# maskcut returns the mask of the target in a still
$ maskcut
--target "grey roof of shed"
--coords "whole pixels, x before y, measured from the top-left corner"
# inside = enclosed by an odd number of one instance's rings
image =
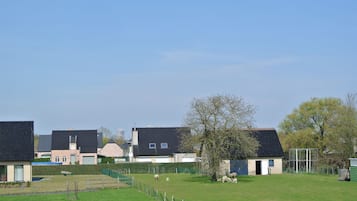
[[[69,148],[69,136],[77,136],[77,149],[80,149],[81,154],[82,153],[97,153],[98,139],[97,130],[56,130],[52,131],[52,150],[68,150]]]
[[[253,129],[252,132],[252,136],[257,139],[260,145],[257,152],[257,156],[260,157],[283,157],[284,153],[279,139],[276,130],[272,128],[273,129]]]
[[[38,153],[39,152],[49,152],[51,151],[52,135],[39,135]]]
[[[9,161],[32,161],[34,158],[34,121],[10,121],[8,122],[0,122],[0,162]]]
[[[190,133],[190,128],[184,127],[158,127],[154,128],[151,127],[147,128],[135,128],[138,132],[138,145],[133,146],[134,148],[134,156],[166,156],[171,155],[175,153],[180,153],[179,148],[181,137],[184,133]],[[149,146],[150,143],[156,143],[156,149],[150,149]],[[164,148],[161,147],[161,143],[167,143],[168,147]]]

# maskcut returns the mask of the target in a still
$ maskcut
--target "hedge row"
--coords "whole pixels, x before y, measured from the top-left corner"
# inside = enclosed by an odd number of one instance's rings
[[[125,173],[173,173],[178,172],[195,173],[198,169],[198,163],[164,163],[160,164],[154,163],[121,163],[117,164],[109,164],[87,165],[71,165],[49,166],[32,166],[33,175],[57,175],[61,174],[61,171],[68,171],[75,175],[88,175],[101,174],[101,169],[110,169],[119,171]]]

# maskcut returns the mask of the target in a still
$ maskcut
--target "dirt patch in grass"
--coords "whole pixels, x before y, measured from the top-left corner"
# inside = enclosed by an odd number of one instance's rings
[[[0,195],[26,194],[56,193],[72,191],[76,190],[81,191],[87,191],[99,189],[112,188],[118,188],[122,187],[126,185],[108,176],[102,175],[72,175],[68,176],[58,175],[52,175],[50,176],[35,176],[37,177],[41,177],[42,179],[38,181],[31,182],[30,185],[25,183],[16,187],[6,188],[0,188]]]

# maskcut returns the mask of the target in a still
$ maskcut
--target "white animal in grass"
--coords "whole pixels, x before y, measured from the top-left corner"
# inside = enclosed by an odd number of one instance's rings
[[[236,177],[235,178],[231,178],[227,176],[223,176],[222,178],[218,178],[217,180],[218,182],[227,183],[225,182],[230,183],[237,183],[237,181],[238,181]]]
[[[227,176],[223,176],[221,180],[223,184],[224,183],[227,182],[227,183],[231,183],[232,181],[232,179]]]
[[[159,174],[155,174],[154,176],[154,180],[157,182],[159,179]]]
[[[232,178],[236,178],[237,177],[237,173],[235,172],[233,172],[229,174],[229,177]]]

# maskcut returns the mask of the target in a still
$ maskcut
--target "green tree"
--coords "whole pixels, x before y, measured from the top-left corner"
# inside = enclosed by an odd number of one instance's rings
[[[354,146],[356,145],[357,131],[356,95],[349,94],[345,101],[335,98],[314,98],[307,102],[302,103],[299,107],[286,117],[279,127],[279,137],[285,151],[291,148],[319,148],[320,156],[323,162],[328,163],[332,163],[339,166],[343,166],[349,157],[354,156]]]
[[[222,160],[234,157],[237,158],[245,158],[249,156],[255,155],[258,147],[258,143],[254,138],[250,136],[248,130],[252,127],[254,110],[253,106],[245,103],[243,99],[233,96],[222,96],[219,95],[206,98],[198,99],[194,99],[191,105],[191,108],[186,117],[185,124],[192,129],[192,136],[185,136],[182,144],[193,146],[198,143],[199,147],[199,155],[207,159],[208,167],[208,172],[210,175],[212,180],[216,180],[220,165]]]
[[[111,130],[102,126],[98,129],[98,133],[99,132],[103,134],[103,145],[107,144],[109,142],[114,142],[118,144],[119,145],[123,145],[121,144],[125,143],[124,131],[122,129],[118,129],[116,133],[113,135]]]
[[[336,150],[336,155],[341,165],[346,165],[348,158],[355,156],[355,152],[354,147],[356,145],[357,133],[357,114],[356,105],[357,101],[356,98],[356,94],[348,94],[344,103],[344,107],[341,108],[340,115],[335,127],[334,128],[334,132],[337,135],[332,135],[327,143],[331,150]]]
[[[340,112],[343,107],[342,100],[335,98],[312,98],[311,100],[303,103],[283,120],[283,121],[279,126],[279,135],[289,135],[285,138],[292,140],[296,140],[293,142],[284,140],[289,145],[284,145],[285,148],[296,148],[310,146],[317,146],[321,154],[325,151],[328,151],[326,145],[328,140],[327,138],[334,134],[333,131],[337,125],[337,121],[340,117]],[[306,137],[310,139],[313,142],[307,142]],[[299,136],[304,138],[306,140],[299,139],[298,140]],[[296,135],[294,136],[288,136],[290,135]]]
[[[102,126],[98,129],[99,134],[100,133],[102,133],[103,137],[103,145],[104,145],[109,142],[112,137],[112,131],[109,129]]]

